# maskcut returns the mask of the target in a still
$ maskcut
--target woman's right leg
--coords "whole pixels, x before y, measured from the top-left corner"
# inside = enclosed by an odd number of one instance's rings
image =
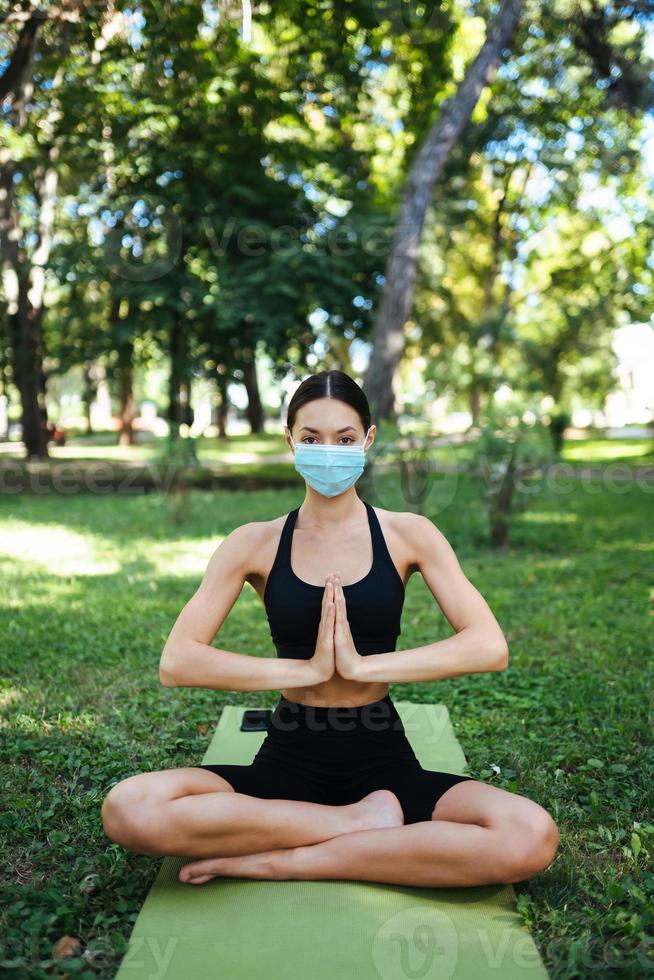
[[[402,825],[402,809],[396,796],[388,790],[375,791],[356,803],[340,806],[311,801],[312,792],[305,783],[280,770],[226,764],[215,767],[226,775],[197,766],[141,773],[128,777],[112,787],[102,806],[103,826],[108,837],[130,850],[155,856],[215,857],[241,855],[318,843],[347,832]]]

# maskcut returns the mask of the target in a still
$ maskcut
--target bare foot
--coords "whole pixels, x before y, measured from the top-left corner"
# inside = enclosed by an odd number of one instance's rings
[[[404,822],[404,814],[398,798],[393,792],[387,789],[380,789],[371,792],[355,803],[350,805],[355,817],[353,830],[375,829],[402,826]]]
[[[179,872],[179,881],[196,885],[205,883],[215,876],[239,877],[272,880],[282,880],[288,877],[284,862],[284,857],[290,849],[271,850],[244,855],[205,859],[185,865]]]
[[[218,875],[273,880],[283,880],[290,877],[288,858],[295,848],[288,848],[251,853],[253,854],[201,859],[187,864],[179,870],[179,881],[194,884],[201,884]],[[348,832],[396,827],[404,825],[404,813],[397,797],[391,790],[382,789],[373,791],[355,803],[347,805],[342,809],[350,811],[351,823]]]

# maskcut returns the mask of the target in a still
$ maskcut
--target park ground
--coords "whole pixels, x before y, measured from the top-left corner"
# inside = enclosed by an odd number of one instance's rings
[[[197,587],[212,551],[235,525],[280,516],[302,501],[301,481],[292,478],[241,493],[218,487],[167,493],[11,493],[0,495],[0,560],[4,585],[0,612],[3,806],[0,821],[3,844],[0,972],[9,977],[113,977],[140,907],[157,872],[160,859],[130,853],[104,836],[99,808],[111,785],[133,773],[200,762],[225,703],[273,707],[279,692],[236,692],[162,688],[157,675],[162,646],[180,609]],[[564,458],[589,464],[597,479],[537,482],[527,508],[515,517],[507,548],[490,549],[480,489],[463,473],[434,480],[420,507],[450,540],[467,575],[487,599],[509,640],[510,664],[506,671],[425,683],[390,685],[393,698],[446,703],[474,776],[535,799],[553,814],[561,830],[560,852],[547,872],[516,886],[519,911],[533,933],[552,977],[642,977],[654,971],[654,873],[652,699],[652,483],[601,478],[607,460],[652,464],[651,446],[626,441],[622,450],[597,442],[564,447]],[[263,607],[252,587],[246,586],[213,644],[257,656],[274,656]],[[421,577],[409,580],[398,650],[450,636],[451,629]],[[411,511],[395,473],[386,471],[362,496],[381,508]],[[79,939],[79,955],[53,960],[54,944],[66,935]],[[236,448],[257,453],[258,440],[243,440]],[[283,452],[284,444],[266,440],[265,452]]]

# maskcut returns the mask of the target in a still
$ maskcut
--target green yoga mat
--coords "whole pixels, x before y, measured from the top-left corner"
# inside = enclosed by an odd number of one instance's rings
[[[127,950],[116,976],[120,980],[339,980],[468,980],[529,978],[544,980],[548,975],[532,938],[516,912],[513,886],[489,886],[469,888],[426,888],[342,880],[300,881],[267,881],[221,877],[195,887],[178,882],[178,869],[192,858],[165,857],[134,925]],[[408,737],[423,767],[462,773],[467,762],[453,731],[446,706],[395,701]],[[266,733],[239,731],[244,706],[226,706],[202,762],[250,763]]]

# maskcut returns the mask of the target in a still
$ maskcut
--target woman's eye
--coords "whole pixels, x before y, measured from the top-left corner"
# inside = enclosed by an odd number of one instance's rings
[[[314,443],[307,442],[308,439],[312,439],[312,440],[316,437],[303,437],[302,442],[310,445]],[[342,439],[345,439],[349,441],[344,444],[349,444],[353,442],[354,441],[352,437],[342,437]]]

